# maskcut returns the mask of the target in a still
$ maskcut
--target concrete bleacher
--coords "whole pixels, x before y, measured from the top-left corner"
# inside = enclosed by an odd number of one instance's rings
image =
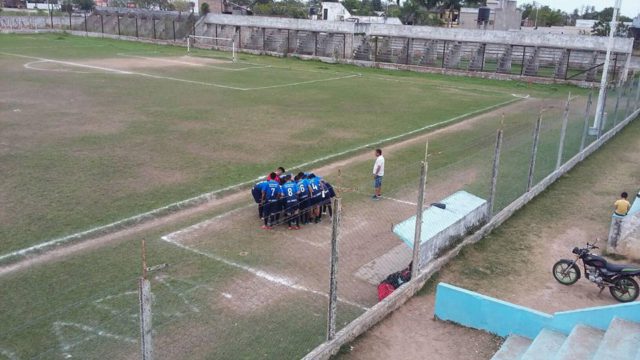
[[[640,302],[636,302],[560,312],[548,314],[500,300],[444,283],[437,285],[434,315],[438,319],[452,322],[463,326],[486,331],[507,338],[491,360],[562,360],[587,359],[640,360]]]

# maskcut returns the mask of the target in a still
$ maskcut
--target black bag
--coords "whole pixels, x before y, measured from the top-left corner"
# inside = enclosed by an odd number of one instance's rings
[[[390,274],[382,283],[387,283],[391,285],[396,289],[405,283],[411,280],[411,270],[412,264],[410,263],[408,267],[400,271]]]

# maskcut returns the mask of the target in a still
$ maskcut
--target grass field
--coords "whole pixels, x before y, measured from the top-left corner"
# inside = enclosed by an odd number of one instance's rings
[[[536,92],[544,97],[545,89],[538,87],[523,89],[520,84],[370,70],[308,62],[241,55],[239,63],[231,63],[212,52],[199,51],[187,59],[183,48],[56,35],[1,35],[0,74],[4,82],[12,86],[2,86],[0,161],[5,177],[0,189],[4,206],[0,215],[0,253],[6,253],[50,239],[104,224],[195,195],[253,179],[280,165],[290,167],[434,124],[513,99],[513,92]]]
[[[13,85],[0,90],[3,102],[0,108],[0,162],[6,180],[0,186],[0,240],[0,255],[56,237],[100,225],[195,195],[251,180],[281,164],[287,168],[325,158],[305,169],[370,151],[347,151],[398,136],[389,143],[421,134],[413,131],[451,120],[452,124],[495,105],[516,99],[511,94],[531,95],[503,112],[497,111],[429,137],[430,147],[428,198],[433,201],[461,188],[486,197],[496,128],[506,131],[496,208],[501,208],[524,191],[533,126],[539,110],[546,107],[536,177],[543,178],[555,165],[561,115],[568,90],[575,95],[565,150],[565,160],[578,151],[587,91],[563,86],[548,86],[375,70],[286,59],[240,55],[240,63],[229,63],[222,54],[202,50],[187,58],[182,48],[55,35],[4,36],[0,37],[0,75]],[[148,264],[170,263],[169,269],[153,275],[155,341],[159,358],[297,359],[324,340],[329,226],[326,222],[293,235],[280,230],[267,234],[259,230],[254,208],[240,201],[67,257],[0,277],[0,288],[9,290],[0,299],[0,354],[13,354],[18,358],[136,358],[138,342],[136,279],[139,272],[139,238],[148,239]],[[340,328],[376,302],[375,287],[353,277],[355,270],[397,245],[387,226],[411,215],[424,143],[420,140],[389,151],[385,195],[408,203],[385,201],[371,207],[369,197],[371,158],[356,159],[340,167],[328,167],[324,176],[345,190],[339,316]],[[168,236],[195,225],[193,233]]]

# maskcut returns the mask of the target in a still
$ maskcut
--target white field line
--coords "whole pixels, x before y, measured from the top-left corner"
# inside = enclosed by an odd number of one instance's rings
[[[241,68],[227,68],[208,64],[204,64],[196,63],[185,61],[168,59],[153,57],[148,57],[136,55],[127,54],[123,53],[118,53],[119,56],[137,58],[148,60],[179,64],[198,67],[206,67],[220,70],[229,71],[243,71],[253,69],[258,69],[271,67],[267,65],[263,66],[253,66]]]
[[[146,77],[163,80],[168,80],[206,86],[216,87],[221,88],[240,91],[251,91],[285,87],[289,87],[313,83],[340,80],[360,76],[359,74],[330,78],[291,83],[261,87],[245,88],[230,86],[207,82],[170,77],[151,74],[133,71],[127,71],[110,68],[65,61],[16,54],[4,52],[0,52],[3,55],[12,56],[49,62],[78,67],[95,69],[113,73],[128,75],[134,75]]]
[[[177,231],[168,234],[163,236],[163,238],[169,239],[172,241],[178,241],[182,240],[185,236],[204,228],[220,220],[225,217],[236,213],[256,205],[257,204],[248,204],[219,215],[192,225]],[[284,235],[295,241],[301,242],[312,246],[321,248],[325,246],[319,244],[299,238],[287,231]]]
[[[357,77],[361,77],[361,74],[353,74],[349,75],[322,79],[291,83],[285,84],[275,85],[260,87],[246,88],[246,90],[259,90],[279,88],[286,87],[296,86],[301,85],[315,83],[333,81],[347,79]]]
[[[417,203],[410,202],[408,201],[397,199],[385,196],[380,196],[384,199],[386,199],[400,203],[413,206],[417,206]]]
[[[128,224],[136,223],[153,218],[167,211],[206,202],[212,200],[219,194],[227,191],[234,190],[261,180],[263,176],[258,177],[205,193],[136,215],[104,225],[95,227],[84,231],[69,235],[52,239],[39,244],[4,254],[0,256],[0,262],[5,259],[17,256],[22,256],[54,246],[60,245],[64,243],[105,231],[117,229]],[[466,113],[443,121],[403,133],[358,146],[336,153],[332,154],[310,161],[289,167],[292,169],[301,169],[322,162],[388,142],[430,129],[451,123],[467,117],[471,116],[510,104],[523,99],[518,97],[513,99],[477,110]]]
[[[76,346],[84,342],[99,336],[121,341],[135,344],[136,340],[132,338],[124,336],[112,334],[102,330],[82,324],[57,321],[53,325],[54,332],[56,335],[64,358],[68,358],[72,357],[70,351]],[[63,331],[63,327],[74,327],[80,330],[91,334],[81,340],[74,343],[70,343],[66,341]]]
[[[208,226],[225,217],[236,213],[253,206],[253,204],[249,204],[244,206],[237,208],[203,221],[171,233],[163,236],[163,239],[168,239],[165,241],[170,241],[179,240],[184,236],[199,230]]]
[[[164,235],[161,239],[180,248],[206,257],[223,263],[229,266],[244,270],[260,278],[273,283],[296,290],[310,293],[328,298],[328,294],[323,293],[319,291],[307,288],[292,281],[292,280],[257,269],[232,261],[211,253],[187,246]],[[337,299],[339,301],[366,311],[368,308],[360,304],[339,298]]]
[[[47,63],[50,61],[42,60],[37,60],[39,61],[35,61],[29,62],[23,65],[26,69],[41,71],[61,72],[65,72],[83,74],[91,74],[91,72],[85,71],[81,71],[62,69],[54,69],[40,68],[33,65],[43,63]]]

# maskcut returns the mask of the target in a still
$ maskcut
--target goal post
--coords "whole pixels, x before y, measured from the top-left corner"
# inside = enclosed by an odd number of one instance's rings
[[[187,35],[187,52],[190,53],[192,48],[200,47],[209,48],[213,48],[217,50],[230,51],[232,56],[232,61],[236,63],[236,46],[234,38],[227,38],[213,37],[193,35]]]

